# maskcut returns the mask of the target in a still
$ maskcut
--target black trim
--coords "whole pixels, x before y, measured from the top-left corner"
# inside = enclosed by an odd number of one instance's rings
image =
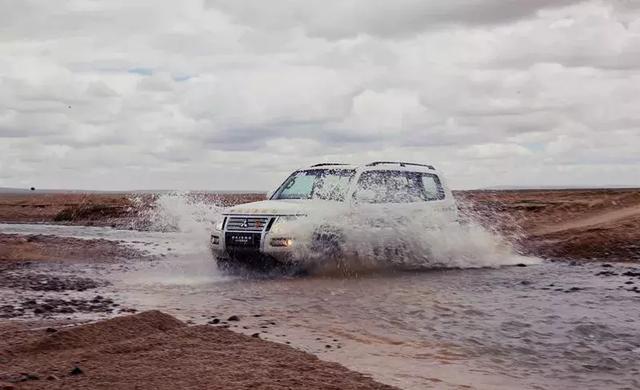
[[[419,166],[426,167],[430,169],[435,170],[434,166],[433,165],[414,163],[405,162],[383,161],[376,161],[368,164],[365,166],[374,166],[387,164],[396,165],[400,165],[401,167],[410,166]]]
[[[269,232],[271,228],[277,217],[271,217],[269,221],[265,230],[265,232]]]
[[[278,199],[274,197],[279,194],[284,186],[289,180],[292,177],[296,175],[299,171],[294,171],[292,174],[287,177],[277,189],[273,193],[269,199],[270,200],[271,200]]]
[[[349,164],[341,163],[318,163],[320,164],[315,164],[310,166],[312,167],[329,166],[340,166],[347,165]]]

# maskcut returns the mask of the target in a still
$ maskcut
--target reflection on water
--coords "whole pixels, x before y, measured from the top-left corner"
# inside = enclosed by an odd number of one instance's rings
[[[607,268],[613,276],[597,276],[604,269],[598,264],[575,266],[563,263],[543,263],[526,267],[513,267],[372,273],[347,278],[333,277],[278,278],[232,277],[220,275],[203,247],[189,244],[188,236],[177,234],[127,232],[105,229],[35,227],[2,225],[0,231],[42,229],[51,233],[124,240],[166,254],[162,261],[136,265],[134,271],[106,273],[113,282],[111,296],[120,301],[141,308],[158,308],[186,320],[203,323],[215,316],[223,320],[237,314],[241,321],[230,323],[234,330],[251,334],[259,332],[264,339],[284,342],[371,375],[381,381],[409,389],[437,388],[518,389],[640,389],[640,326],[640,295],[628,289],[629,277],[621,275],[623,266]]]

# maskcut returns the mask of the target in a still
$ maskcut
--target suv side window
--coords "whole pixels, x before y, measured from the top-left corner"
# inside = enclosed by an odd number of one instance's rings
[[[439,179],[436,175],[430,174],[422,174],[421,177],[422,185],[426,196],[426,200],[442,200],[445,196],[443,188]]]
[[[362,173],[358,181],[353,197],[357,202],[366,203],[407,203],[437,200],[444,199],[444,191],[438,177],[433,174],[418,172],[380,170],[382,171],[367,171]]]

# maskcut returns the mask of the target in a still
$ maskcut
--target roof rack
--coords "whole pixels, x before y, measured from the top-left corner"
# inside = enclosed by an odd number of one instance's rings
[[[347,165],[349,164],[341,163],[321,163],[317,164],[311,165],[311,167],[328,166],[336,166],[343,165]]]
[[[366,165],[369,166],[373,166],[389,164],[400,165],[401,167],[410,166],[419,166],[426,167],[430,169],[435,170],[434,166],[433,165],[414,163],[405,162],[383,161],[375,161],[368,164]]]

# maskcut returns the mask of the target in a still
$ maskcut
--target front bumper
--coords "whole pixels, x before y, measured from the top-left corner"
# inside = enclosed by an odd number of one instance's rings
[[[258,257],[263,256],[267,256],[283,263],[291,263],[295,262],[295,251],[300,248],[301,242],[299,238],[290,233],[274,232],[266,230],[272,223],[268,223],[262,231],[244,231],[236,229],[227,230],[225,225],[222,230],[215,229],[211,234],[210,245],[213,253],[217,258],[230,259],[245,259],[253,256]]]

